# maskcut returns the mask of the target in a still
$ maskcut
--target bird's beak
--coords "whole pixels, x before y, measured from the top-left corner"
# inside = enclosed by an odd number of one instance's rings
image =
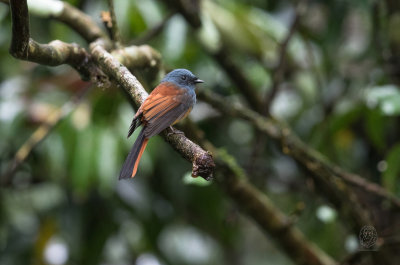
[[[197,78],[194,82],[197,84],[198,83],[204,83],[204,81],[200,79]]]

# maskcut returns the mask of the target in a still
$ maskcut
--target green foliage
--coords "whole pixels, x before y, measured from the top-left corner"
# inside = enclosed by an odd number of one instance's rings
[[[207,181],[202,178],[196,177],[197,178],[193,178],[191,175],[191,172],[189,172],[185,174],[183,178],[183,183],[187,184],[188,185],[206,186],[207,186],[211,184],[211,182],[209,181]]]

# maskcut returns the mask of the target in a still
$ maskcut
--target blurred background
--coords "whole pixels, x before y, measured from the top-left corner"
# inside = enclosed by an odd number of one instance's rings
[[[191,178],[191,165],[158,136],[151,139],[141,161],[137,176],[132,180],[118,181],[119,170],[136,137],[125,139],[134,111],[120,88],[92,88],[83,95],[79,92],[85,86],[76,72],[68,66],[47,67],[15,59],[8,53],[11,37],[11,18],[8,4],[0,3],[0,172],[1,176],[0,203],[0,264],[126,264],[147,265],[170,264],[294,264],[252,220],[242,214],[219,187],[213,183]],[[272,115],[288,124],[301,139],[344,169],[361,175],[379,184],[396,195],[400,195],[400,140],[399,136],[400,92],[398,87],[400,68],[400,3],[393,0],[367,0],[349,1],[331,0],[289,1],[235,0],[204,0],[201,4],[203,28],[195,32],[181,14],[174,11],[170,1],[131,1],[115,0],[116,15],[124,44],[148,44],[160,52],[164,69],[188,68],[206,83],[198,89],[208,89],[234,100],[241,100],[242,96],[209,51],[225,42],[231,56],[262,97],[271,89],[274,69],[279,58],[280,45],[290,30],[294,31],[288,44],[283,77],[270,108]],[[250,123],[224,116],[200,100],[189,117],[203,130],[206,139],[233,155],[251,178],[251,182],[268,195],[283,212],[296,217],[296,224],[307,237],[338,262],[359,250],[358,236],[339,218],[336,209],[318,194],[310,178],[291,158],[281,153],[279,146],[259,136]],[[60,22],[32,14],[30,18],[31,36],[38,42],[47,43],[55,39],[87,46],[86,42],[75,32]],[[106,1],[84,0],[65,1],[84,11],[101,25],[100,12],[108,9]],[[53,116],[56,125],[42,142],[32,148],[19,150],[42,125],[51,121]],[[162,76],[147,78],[138,71],[138,75],[146,88],[154,88]],[[10,174],[17,152],[21,155],[29,153],[28,157]],[[297,12],[299,5],[303,5],[301,13]]]

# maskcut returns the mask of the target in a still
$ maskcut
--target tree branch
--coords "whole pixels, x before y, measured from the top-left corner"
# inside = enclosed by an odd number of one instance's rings
[[[28,57],[29,53],[29,39],[30,37],[29,24],[28,7],[26,1],[14,1],[16,0],[10,2],[11,15],[12,21],[12,36],[10,50],[11,55],[17,58],[22,58],[24,59]]]
[[[121,36],[118,27],[115,13],[114,8],[114,1],[112,0],[107,0],[108,5],[109,7],[109,11],[111,22],[111,26],[106,28],[109,28],[110,30],[111,39],[117,47],[120,45],[121,41]]]

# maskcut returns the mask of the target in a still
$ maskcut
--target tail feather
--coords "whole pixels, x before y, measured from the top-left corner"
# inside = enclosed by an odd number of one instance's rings
[[[141,122],[142,114],[139,115],[134,117],[131,123],[128,133],[127,138],[129,138],[133,133],[136,129],[137,128],[140,126]]]
[[[137,171],[138,166],[140,159],[147,144],[148,140],[149,139],[144,136],[144,129],[142,129],[142,130],[137,138],[124,163],[120,172],[119,179],[132,178],[134,177]]]

